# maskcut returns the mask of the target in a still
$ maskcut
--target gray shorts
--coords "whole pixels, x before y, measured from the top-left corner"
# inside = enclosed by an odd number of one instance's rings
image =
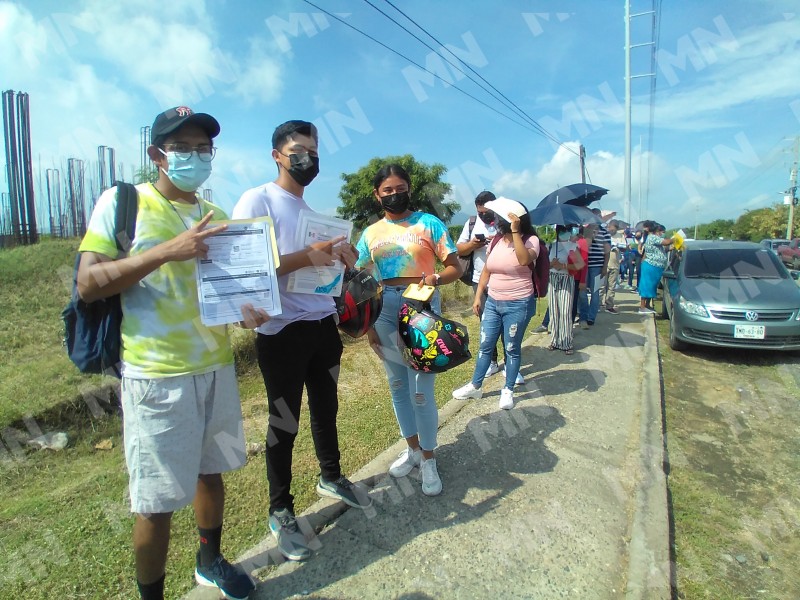
[[[131,511],[140,514],[173,512],[191,503],[195,495],[198,475],[216,474],[236,469],[246,463],[246,454],[241,407],[234,367],[230,365],[205,374],[152,379],[132,379],[123,377],[121,387],[126,462],[128,467]]]

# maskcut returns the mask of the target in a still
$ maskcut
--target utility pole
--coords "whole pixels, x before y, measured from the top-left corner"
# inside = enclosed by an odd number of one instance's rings
[[[631,150],[631,83],[633,79],[656,76],[654,59],[655,37],[650,41],[642,43],[631,44],[631,22],[635,17],[650,16],[653,24],[653,32],[655,32],[656,6],[655,0],[651,0],[651,10],[631,14],[631,0],[625,0],[625,130],[625,159],[624,164],[623,203],[624,221],[632,222],[631,213]],[[631,50],[641,47],[651,47],[651,66],[652,72],[648,73],[635,75],[631,73]]]
[[[631,58],[630,53],[631,49],[630,12],[630,0],[626,0],[625,3],[625,151],[623,197],[623,215],[626,222],[631,222]]]
[[[797,189],[797,181],[798,159],[800,156],[800,137],[796,137],[794,145],[794,161],[790,173],[790,178],[791,186],[787,193],[789,198],[789,214],[786,238],[792,241],[793,229],[794,207],[797,202],[797,197],[796,193]]]
[[[579,147],[579,153],[581,176],[581,182],[585,184],[586,182],[585,156],[585,147],[581,144]]]

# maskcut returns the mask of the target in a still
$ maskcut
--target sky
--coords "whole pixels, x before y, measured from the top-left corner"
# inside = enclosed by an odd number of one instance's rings
[[[796,0],[665,2],[660,11],[653,97],[650,45],[631,50],[632,145],[630,206],[624,203],[625,144],[625,0],[509,0],[502,2],[467,0],[314,0],[315,7],[302,0],[160,0],[44,0],[0,3],[0,87],[29,94],[34,178],[47,168],[62,168],[68,158],[84,159],[91,174],[96,171],[97,145],[114,147],[118,166],[128,181],[140,164],[140,131],[161,111],[181,104],[214,115],[222,125],[209,186],[214,201],[229,212],[243,191],[276,178],[270,140],[275,126],[291,118],[313,121],[320,131],[320,174],[304,193],[311,208],[334,215],[343,174],[355,172],[372,158],[411,153],[419,162],[444,164],[453,199],[463,207],[451,222],[460,225],[474,209],[474,197],[485,188],[533,207],[552,190],[582,180],[576,148],[585,146],[588,181],[610,190],[597,205],[633,222],[647,218],[675,227],[740,216],[744,211],[782,203],[795,157],[793,145],[800,132],[800,19]],[[631,44],[646,44],[654,39],[651,15],[645,14],[631,20]],[[645,13],[653,8],[651,0],[631,0],[631,13]],[[40,186],[36,193],[40,213],[47,194]],[[425,42],[426,46],[385,16],[389,15]],[[5,168],[0,176],[0,191],[7,191]]]

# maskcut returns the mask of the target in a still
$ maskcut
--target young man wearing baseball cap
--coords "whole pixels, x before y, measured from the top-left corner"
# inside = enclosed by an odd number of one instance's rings
[[[274,181],[246,191],[234,207],[233,217],[237,219],[270,216],[274,223],[280,260],[278,276],[282,313],[258,328],[257,347],[259,364],[266,387],[269,415],[267,434],[266,469],[270,495],[269,526],[283,555],[291,560],[302,560],[310,557],[310,548],[295,519],[293,499],[290,489],[292,478],[292,451],[298,428],[303,388],[307,391],[312,435],[321,473],[316,489],[320,495],[336,498],[353,507],[366,508],[372,503],[369,496],[343,476],[340,466],[340,455],[336,420],[338,408],[337,381],[343,347],[337,327],[335,303],[331,296],[289,292],[287,288],[289,274],[303,267],[329,265],[338,257],[351,269],[357,258],[356,250],[341,237],[305,246],[296,240],[300,211],[311,210],[303,197],[305,189],[319,173],[318,138],[316,126],[309,122],[294,119],[277,126],[272,137],[272,157],[278,169],[278,176]]]
[[[224,230],[225,225],[213,226],[213,221],[227,218],[221,209],[202,199],[196,192],[209,176],[214,155],[213,139],[220,133],[219,123],[211,116],[183,106],[158,114],[151,129],[152,144],[146,152],[160,173],[156,184],[137,184],[138,207],[135,234],[127,254],[118,253],[115,238],[116,187],[105,191],[99,198],[82,244],[77,286],[83,301],[91,302],[120,293],[122,305],[122,375],[121,390],[124,425],[124,442],[132,510],[136,515],[133,536],[137,581],[142,599],[163,599],[165,572],[172,512],[193,503],[200,541],[194,576],[199,584],[219,588],[227,598],[246,598],[254,586],[249,576],[227,563],[220,551],[224,503],[222,473],[242,466],[246,461],[240,401],[226,326],[206,327],[200,322],[194,258],[206,256],[206,238]],[[247,326],[262,324],[267,318],[265,312],[244,309]]]

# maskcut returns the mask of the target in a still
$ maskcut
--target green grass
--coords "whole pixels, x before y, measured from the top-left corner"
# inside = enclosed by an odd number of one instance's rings
[[[0,432],[8,449],[0,453],[0,485],[5,492],[0,510],[0,554],[6,558],[6,568],[0,575],[0,597],[51,598],[136,598],[131,541],[132,520],[126,495],[127,485],[119,418],[115,415],[95,418],[80,394],[103,383],[100,378],[80,375],[63,353],[60,314],[70,294],[58,271],[63,271],[69,281],[78,241],[46,241],[32,247],[0,251],[0,304],[4,308],[0,323],[0,374],[3,384],[0,394]],[[352,473],[399,438],[383,368],[365,340],[345,340],[340,382],[339,430],[344,473]],[[246,466],[226,476],[227,500],[223,551],[232,558],[240,554],[267,536],[266,520],[268,497],[263,454],[250,458]],[[253,333],[234,329],[234,343],[247,442],[264,442],[267,413],[263,381],[254,360]],[[191,509],[183,509],[174,516],[167,579],[167,597],[178,598],[194,585],[192,577],[197,540]],[[318,469],[304,406],[295,450],[293,491],[298,513],[318,499],[314,490]],[[28,414],[43,432],[66,431],[71,442],[63,452],[35,451],[15,443],[7,428],[12,425],[26,435],[21,419]],[[445,314],[468,325],[473,353],[477,352],[478,322],[470,311],[471,289],[460,283],[443,288]],[[435,396],[440,406],[449,400],[451,391],[471,378],[473,361],[438,376]],[[112,450],[97,450],[94,445],[110,439]]]
[[[695,349],[685,353],[672,352],[667,344],[668,322],[657,318],[665,391],[667,447],[670,458],[669,487],[673,511],[677,589],[681,598],[694,599],[800,598],[800,579],[795,566],[800,547],[796,526],[800,516],[796,503],[800,488],[796,475],[800,466],[800,443],[797,436],[800,425],[795,403],[800,391],[775,365],[786,355],[760,353]],[[742,565],[735,558],[744,557]]]

